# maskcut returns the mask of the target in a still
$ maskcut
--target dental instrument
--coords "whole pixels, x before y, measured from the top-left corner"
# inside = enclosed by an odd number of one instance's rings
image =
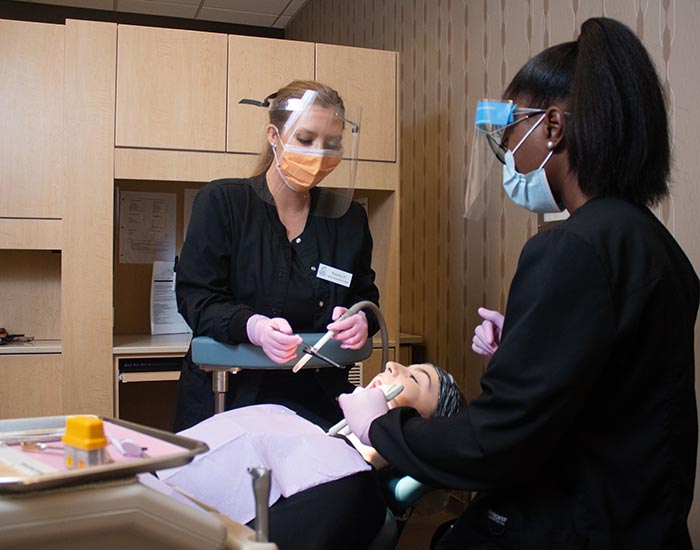
[[[364,308],[370,309],[375,315],[379,323],[382,339],[382,372],[388,359],[388,332],[382,315],[377,305],[370,301],[364,300],[353,305],[342,315],[335,322],[348,318]],[[304,349],[304,354],[298,362],[292,367],[292,372],[296,373],[310,360],[314,352],[318,352],[334,335],[334,331],[327,331],[308,351]]]
[[[318,352],[313,350],[310,346],[304,346],[303,349],[304,353],[311,355],[325,362],[331,366],[338,368],[342,368],[342,366],[328,357]]]
[[[391,401],[403,391],[404,387],[403,385],[398,383],[385,386],[383,385],[378,387],[384,392],[387,403]],[[338,434],[343,435],[347,435],[350,433],[346,419],[343,419],[337,423],[328,430],[327,434],[332,436]]]
[[[125,439],[122,441],[112,435],[106,434],[109,441],[117,450],[122,456],[133,458],[139,458],[143,456],[146,449],[129,439]]]
[[[38,452],[46,450],[55,450],[62,451],[65,449],[60,446],[56,446],[48,445],[43,442],[22,441],[20,444],[21,450],[25,452]]]
[[[292,373],[297,373],[311,358],[315,352],[316,352],[331,339],[334,334],[334,331],[328,331],[312,346],[309,348],[305,348],[304,352],[305,352],[301,359],[296,363],[292,369]],[[346,318],[348,315],[349,309],[345,314],[338,319],[339,320]]]

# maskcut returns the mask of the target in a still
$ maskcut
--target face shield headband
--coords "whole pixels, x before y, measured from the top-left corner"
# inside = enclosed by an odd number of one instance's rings
[[[269,140],[273,155],[273,166],[277,175],[266,177],[267,188],[272,197],[263,197],[267,202],[274,203],[274,196],[283,191],[283,187],[302,194],[312,191],[310,214],[322,217],[335,218],[343,216],[352,202],[356,177],[359,145],[361,109],[342,101],[333,90],[287,89],[283,98],[277,93],[271,94],[261,101],[242,99],[240,103],[268,109],[269,117],[266,123],[266,133],[272,126],[277,137],[274,141]]]
[[[477,103],[475,114],[474,130],[465,195],[465,218],[474,220],[479,219],[485,214],[487,200],[485,183],[493,165],[494,158],[504,165],[507,148],[504,144],[503,140],[506,129],[535,115],[545,113],[546,109],[536,109],[524,107],[519,107],[511,101],[491,100],[482,100]]]

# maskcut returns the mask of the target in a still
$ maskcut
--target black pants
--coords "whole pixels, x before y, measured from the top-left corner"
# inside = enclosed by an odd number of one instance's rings
[[[278,545],[279,550],[362,550],[368,547],[384,523],[386,512],[386,507],[373,472],[367,471],[311,488],[286,498],[281,498],[269,510],[270,540]],[[254,521],[248,525],[253,528]]]

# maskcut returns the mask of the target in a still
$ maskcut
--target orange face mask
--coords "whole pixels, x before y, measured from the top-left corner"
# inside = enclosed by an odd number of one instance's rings
[[[324,150],[316,150],[291,146],[284,144],[281,157],[277,163],[278,168],[288,186],[296,192],[304,192],[314,187],[330,174],[341,161],[341,153]]]

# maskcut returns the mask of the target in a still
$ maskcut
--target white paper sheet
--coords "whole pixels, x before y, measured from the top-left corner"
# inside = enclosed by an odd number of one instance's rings
[[[175,292],[175,284],[174,261],[164,262],[157,261],[153,263],[150,312],[151,326],[151,334],[171,334],[192,332],[182,316],[178,313]]]
[[[280,405],[254,405],[224,412],[209,418],[178,434],[207,443],[210,451],[194,457],[192,462],[182,467],[158,471],[159,478],[182,489],[240,523],[246,523],[255,517],[255,505],[251,479],[247,471],[249,466],[264,466],[271,470],[271,486],[268,504],[272,505],[282,496],[287,497],[312,487],[371,469],[356,450],[340,439],[327,436],[322,429]]]
[[[175,254],[176,230],[176,195],[172,193],[153,193],[122,191],[120,195],[119,222],[119,263],[150,263],[154,261],[173,261]]]

